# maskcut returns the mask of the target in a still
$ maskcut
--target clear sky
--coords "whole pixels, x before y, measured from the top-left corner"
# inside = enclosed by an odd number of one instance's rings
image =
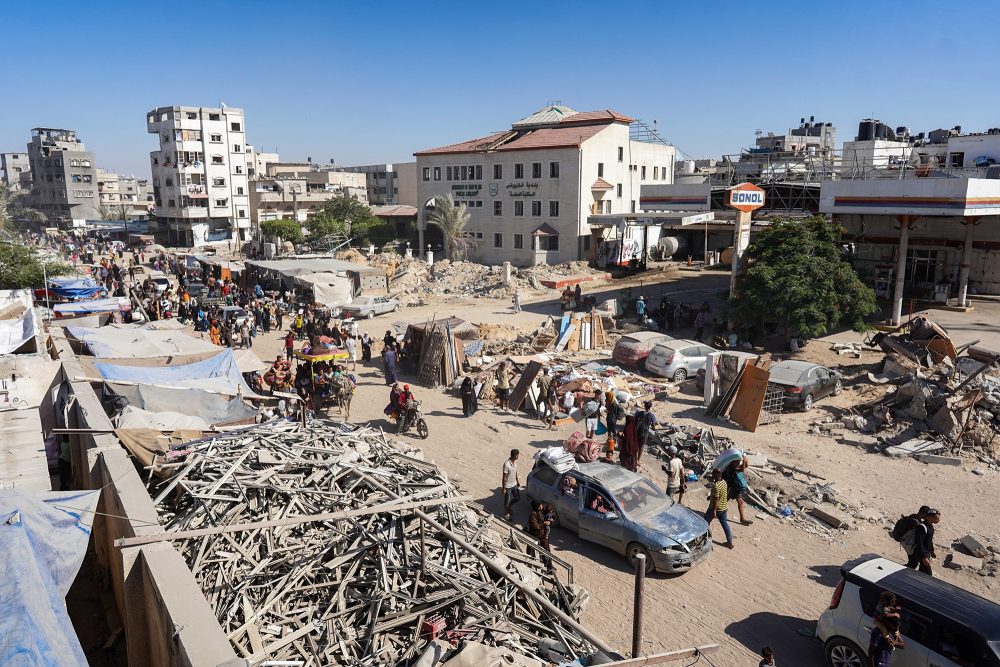
[[[145,112],[160,105],[226,105],[245,108],[248,142],[264,150],[279,150],[283,159],[359,164],[411,160],[415,151],[497,131],[555,99],[580,111],[608,108],[658,124],[662,135],[693,157],[716,157],[752,144],[755,129],[780,132],[810,115],[838,126],[838,142],[854,137],[859,119],[874,115],[892,126],[906,125],[917,131],[960,125],[969,132],[1000,125],[1000,77],[995,46],[1000,3],[911,0],[907,2],[617,2],[612,0],[564,2],[398,2],[244,1],[146,2],[36,0],[2,2],[0,21],[5,66],[0,91],[0,151],[23,151],[33,126],[75,128],[102,167],[146,176],[156,139],[145,131]]]

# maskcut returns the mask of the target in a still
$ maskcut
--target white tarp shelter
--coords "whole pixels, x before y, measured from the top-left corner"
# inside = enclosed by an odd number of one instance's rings
[[[145,358],[218,352],[219,348],[208,341],[195,338],[182,331],[118,325],[95,328],[77,327],[67,327],[67,331],[75,338],[85,344],[94,356],[102,358]]]
[[[354,282],[351,278],[328,272],[301,275],[295,278],[296,284],[312,291],[314,303],[323,304],[329,306],[343,306],[349,304],[353,299]]]

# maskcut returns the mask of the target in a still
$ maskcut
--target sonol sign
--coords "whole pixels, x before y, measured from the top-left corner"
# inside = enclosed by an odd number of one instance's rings
[[[765,191],[757,186],[749,183],[744,183],[737,186],[730,188],[727,203],[729,207],[748,213],[763,206],[765,202]]]

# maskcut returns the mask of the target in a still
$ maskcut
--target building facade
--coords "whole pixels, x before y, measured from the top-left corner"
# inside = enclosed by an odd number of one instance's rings
[[[0,169],[3,173],[0,179],[5,184],[13,191],[30,191],[31,185],[30,159],[27,153],[0,153]]]
[[[173,246],[190,247],[212,241],[245,240],[251,224],[245,123],[243,109],[173,106],[154,109],[147,114],[147,131],[159,138],[159,149],[150,153],[153,189],[156,211],[155,219],[150,222],[150,230],[161,243]]]
[[[465,234],[474,244],[469,257],[488,264],[508,261],[517,265],[551,264],[594,257],[596,248],[587,221],[591,214],[637,212],[641,183],[673,183],[675,149],[671,145],[631,140],[629,126],[634,120],[610,110],[581,113],[564,106],[548,106],[512,125],[512,129],[456,144],[417,152],[418,230],[425,231],[437,197],[448,195],[467,206],[471,218]]]
[[[31,206],[49,217],[49,221],[81,226],[88,220],[100,220],[98,189],[94,156],[77,137],[73,130],[55,128],[33,128],[31,142],[27,146],[32,177]]]
[[[406,162],[408,163],[384,164],[344,167],[340,168],[342,171],[364,173],[367,179],[367,199],[373,205],[399,205],[416,206],[417,194],[417,162]]]
[[[102,212],[111,215],[113,219],[120,219],[123,206],[125,219],[145,218],[148,213],[155,209],[152,186],[147,179],[140,179],[134,176],[125,176],[97,168],[98,191]]]
[[[251,182],[251,197],[250,204],[254,228],[262,221],[282,219],[296,219],[303,223],[327,202],[339,196],[349,196],[368,205],[366,173],[337,171],[318,169],[311,163],[284,163],[272,162],[267,165],[267,174],[256,176]]]

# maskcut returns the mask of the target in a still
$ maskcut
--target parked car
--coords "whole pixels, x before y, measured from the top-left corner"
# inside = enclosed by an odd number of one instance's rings
[[[223,322],[227,322],[231,317],[235,316],[236,320],[236,326],[239,327],[248,319],[249,315],[242,307],[236,306],[224,306],[220,312],[220,320]]]
[[[707,355],[715,351],[711,346],[695,341],[678,339],[659,343],[651,349],[646,361],[646,370],[657,375],[669,378],[675,382],[680,382],[696,374],[698,370],[704,368]]]
[[[548,503],[553,507],[557,525],[577,533],[582,538],[608,547],[626,556],[634,569],[638,554],[645,554],[647,572],[657,570],[670,573],[685,571],[708,556],[711,550],[709,527],[701,516],[669,498],[649,480],[622,467],[602,462],[580,463],[577,468],[562,475],[540,458],[526,480],[526,493],[530,498]],[[607,511],[603,513],[590,508],[598,496]],[[575,483],[575,489],[564,492],[564,477],[570,477]]]
[[[828,368],[809,362],[793,360],[788,360],[775,363],[770,368],[770,383],[780,386],[784,389],[784,404],[787,409],[793,408],[805,411],[810,410],[816,400],[829,395],[839,395],[842,391],[843,387],[841,374]]]
[[[400,302],[394,298],[379,296],[373,297],[356,297],[350,304],[343,306],[342,311],[345,315],[357,317],[362,317],[371,318],[378,314],[398,311],[400,307]]]
[[[206,286],[202,282],[191,280],[186,283],[186,290],[191,297],[199,298],[206,293]]]
[[[646,360],[650,351],[656,344],[672,340],[672,336],[652,331],[640,331],[621,337],[617,342],[612,353],[612,360],[619,364],[641,370],[645,367]]]
[[[164,275],[152,275],[150,279],[159,293],[164,292],[171,287],[170,280]]]
[[[867,654],[875,609],[882,591],[894,592],[901,607],[901,631],[906,646],[893,654],[892,667],[957,667],[971,665],[978,667],[1000,667],[1000,605],[953,585],[875,555],[867,555],[842,565],[841,578],[834,592],[828,609],[821,614],[816,629],[816,636],[823,644],[827,664],[831,667],[863,667],[868,665]]]

